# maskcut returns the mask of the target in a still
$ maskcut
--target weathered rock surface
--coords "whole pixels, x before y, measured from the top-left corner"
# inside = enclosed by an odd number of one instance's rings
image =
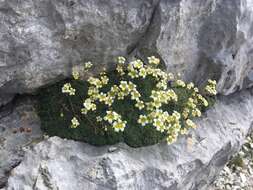
[[[189,80],[193,80],[201,84],[209,78],[214,78],[219,80],[219,91],[224,94],[229,94],[239,89],[252,85],[253,63],[253,0],[185,0],[175,1],[161,0],[155,12],[153,20],[150,28],[140,49],[141,52],[150,52],[147,50],[152,50],[160,56],[164,60],[167,65],[169,70],[178,71],[184,73],[185,78]]]
[[[38,116],[37,116],[33,106],[33,102],[29,100],[25,100],[18,103],[14,110],[7,108],[0,112],[0,188],[4,186],[8,178],[10,171],[20,163],[24,155],[24,151],[22,148],[31,144],[42,136],[40,128],[40,124]]]
[[[197,121],[199,127],[196,131],[192,131],[186,136],[180,138],[174,145],[160,144],[148,147],[134,149],[122,144],[115,145],[114,147],[94,147],[87,144],[63,139],[57,137],[53,137],[36,145],[32,148],[26,151],[24,159],[19,166],[12,171],[6,189],[9,190],[30,190],[34,189],[41,190],[55,189],[64,190],[77,190],[81,189],[100,190],[110,190],[114,189],[123,190],[143,189],[148,190],[156,189],[163,190],[207,190],[208,186],[233,154],[238,151],[243,142],[245,136],[253,126],[253,92],[246,91],[233,95],[223,98],[219,98],[216,105],[207,112],[207,116]]]
[[[253,167],[252,163],[253,157],[253,133],[251,132],[246,139],[245,143],[242,147],[238,154],[234,155],[233,157],[220,173],[220,174],[215,181],[211,189],[209,190],[252,190],[253,188]]]
[[[121,55],[132,56],[136,54],[141,57],[153,54],[160,57],[167,65],[169,70],[182,73],[185,79],[194,81],[201,85],[209,78],[217,78],[220,93],[229,94],[239,89],[253,86],[253,0],[155,0],[106,0],[0,0],[0,107],[10,102],[15,94],[30,93],[42,86],[69,77],[72,66],[81,64],[86,61],[92,61],[98,64],[95,69],[100,69],[104,66],[110,66],[114,56]],[[237,151],[250,127],[253,120],[253,98],[249,91],[220,99],[214,109],[208,111],[207,117],[198,121],[200,128],[186,137],[182,137],[178,142],[170,146],[163,144],[137,149],[130,148],[123,144],[113,147],[96,148],[83,143],[71,141],[65,141],[59,138],[52,138],[37,145],[32,149],[27,151],[24,161],[11,173],[7,188],[16,190],[43,189],[102,189],[205,189],[232,154]],[[8,114],[2,110],[0,114],[0,188],[5,184],[11,169],[19,164],[23,158],[24,154],[22,147],[40,138],[39,121],[30,103],[26,101]],[[32,132],[13,133],[14,128],[27,128],[31,128]]]
[[[121,0],[110,0],[106,1],[96,0],[83,0],[79,1],[75,0],[21,0],[0,0],[0,7],[0,94],[10,94],[30,92],[39,87],[46,84],[69,76],[72,66],[83,63],[88,60],[94,61],[99,64],[99,68],[112,59],[114,55],[126,54],[135,46],[148,28],[156,0],[131,0],[127,1]]]
[[[228,94],[240,88],[251,86],[253,78],[253,42],[252,38],[253,32],[253,2],[249,0],[142,0],[110,0],[104,1],[97,0],[0,0],[0,100],[4,103],[8,100],[6,95],[35,91],[39,87],[49,83],[53,83],[70,75],[70,71],[73,65],[77,65],[89,60],[99,63],[99,70],[104,65],[111,65],[112,57],[118,55],[147,55],[154,54],[159,56],[167,63],[169,70],[175,70],[184,73],[186,79],[194,80],[201,84],[210,76],[219,80],[219,91],[224,94]]]
[[[4,106],[10,102],[11,102],[11,101],[14,97],[14,95],[13,94],[9,94],[3,93],[5,94],[0,94],[0,108]]]

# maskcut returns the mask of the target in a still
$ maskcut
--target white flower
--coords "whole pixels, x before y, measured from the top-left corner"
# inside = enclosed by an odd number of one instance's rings
[[[71,128],[77,128],[80,124],[76,117],[73,117],[72,121],[71,119]]]

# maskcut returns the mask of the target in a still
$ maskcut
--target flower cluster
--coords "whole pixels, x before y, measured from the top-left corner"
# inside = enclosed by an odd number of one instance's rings
[[[209,78],[208,83],[208,84],[205,88],[205,89],[207,92],[208,93],[211,95],[216,95],[217,94],[216,87],[216,81],[214,80],[210,80]]]
[[[72,71],[72,75],[75,80],[77,80],[81,77],[80,76],[79,72],[77,68],[73,68]]]
[[[89,77],[87,81],[88,85],[87,98],[83,101],[83,105],[81,112],[85,117],[89,117],[91,112],[95,117],[97,122],[104,126],[100,128],[106,131],[109,127],[116,132],[122,132],[128,128],[128,122],[122,110],[116,110],[117,104],[126,101],[134,107],[134,112],[138,113],[138,117],[130,120],[136,122],[140,127],[151,127],[160,133],[165,135],[168,143],[173,143],[177,138],[179,134],[185,134],[189,128],[197,128],[192,119],[201,116],[201,108],[210,105],[204,96],[200,94],[200,90],[191,83],[187,83],[170,73],[164,72],[159,67],[161,60],[157,58],[152,56],[148,58],[148,64],[139,59],[134,60],[128,63],[124,57],[118,57],[116,67],[114,71],[118,77],[116,81],[111,79],[109,73],[103,72],[96,76]],[[205,88],[209,95],[216,95],[216,82],[209,79],[208,84]],[[75,95],[75,89],[71,87],[70,83],[66,83],[62,88],[62,92],[71,95]],[[71,121],[71,127],[75,128],[80,125],[75,116]],[[148,81],[153,85],[148,89],[142,86],[143,81]],[[73,79],[79,79],[79,73],[73,69]],[[92,64],[89,62],[85,64],[85,70],[91,68]]]
[[[64,86],[62,88],[62,93],[64,93],[68,94],[72,96],[75,95],[75,91],[76,91],[71,85],[70,83],[68,83],[64,84]]]
[[[106,116],[104,118],[105,121],[109,121],[107,122],[113,125],[112,126],[115,131],[115,132],[124,131],[124,129],[126,126],[126,121],[122,121],[121,116],[122,115],[120,115],[114,111],[106,111]]]
[[[71,128],[77,128],[80,124],[76,117],[73,117],[71,121]]]
[[[160,63],[160,59],[159,59],[154,56],[150,56],[152,57],[148,57],[148,61],[150,65],[151,64],[158,65]]]
[[[84,68],[85,70],[89,70],[93,65],[90,61],[85,63],[84,64]]]

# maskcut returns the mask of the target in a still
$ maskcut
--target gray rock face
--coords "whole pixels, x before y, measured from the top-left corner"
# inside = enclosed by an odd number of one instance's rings
[[[172,145],[162,144],[141,148],[131,148],[123,144],[119,144],[112,147],[103,147],[97,148],[84,143],[66,140],[56,137],[51,138],[36,145],[32,148],[26,151],[24,159],[19,166],[12,171],[6,189],[9,190],[30,190],[34,189],[41,190],[55,189],[64,190],[77,190],[81,189],[100,190],[110,190],[114,189],[123,190],[142,190],[140,189],[150,190],[154,189],[161,190],[207,190],[210,183],[227,162],[230,156],[234,154],[240,147],[246,134],[252,129],[253,117],[253,92],[246,91],[224,98],[220,98],[214,108],[208,111],[206,116],[196,122],[199,127],[196,131],[192,131],[186,136],[180,138],[177,142]]]
[[[0,94],[0,107],[3,107],[4,106],[12,100],[14,96],[13,94],[9,94],[3,93],[4,94]]]
[[[251,0],[142,0],[106,0],[0,0],[0,91],[2,104],[7,101],[7,95],[24,93],[33,91],[46,84],[55,82],[68,76],[73,65],[77,65],[89,60],[100,65],[95,69],[100,69],[104,66],[111,66],[112,58],[117,55],[147,55],[154,54],[160,56],[167,65],[169,70],[182,72],[187,80],[194,80],[201,84],[208,78],[216,78],[219,82],[219,91],[224,94],[228,94],[238,89],[252,85],[253,61],[252,55],[253,13],[253,5]]]
[[[18,165],[21,161],[24,155],[24,151],[22,148],[31,144],[41,137],[42,135],[40,128],[40,124],[39,119],[35,112],[32,101],[28,100],[24,100],[22,103],[18,103],[14,110],[8,109],[2,110],[0,113],[0,188],[4,186],[7,180],[11,170]]]
[[[100,68],[109,61],[112,61],[112,57],[116,55],[125,54],[133,49],[145,32],[149,24],[156,0],[131,0],[127,1],[121,0],[110,0],[106,1],[100,0],[42,0],[10,0],[1,0],[0,6],[0,94],[10,94],[30,92],[41,86],[68,77],[73,65],[77,65],[89,60],[98,63]]]
[[[151,50],[162,58],[168,66],[168,70],[177,71],[181,72],[187,80],[193,80],[201,85],[209,78],[214,78],[219,80],[219,91],[224,94],[229,94],[239,89],[252,85],[253,51],[253,2],[250,0],[188,0],[175,1],[161,0],[156,11],[149,31],[145,37],[147,40],[141,45],[140,52],[149,52]]]
[[[105,67],[112,67],[113,56],[122,55],[131,57],[136,55],[143,58],[153,54],[161,58],[166,64],[169,71],[180,72],[186,80],[192,80],[201,85],[209,78],[218,79],[219,92],[226,95],[241,89],[253,86],[253,0],[127,0],[0,0],[0,107],[10,102],[15,94],[31,93],[42,86],[68,77],[73,66],[89,61],[96,63],[95,72]],[[39,128],[39,121],[30,102],[25,101],[8,114],[4,111],[0,111],[0,188],[4,185],[9,175],[7,189],[13,190],[46,189],[94,189],[138,189],[205,190],[210,183],[232,154],[238,150],[245,136],[252,126],[253,116],[253,97],[250,91],[246,91],[224,98],[220,98],[215,107],[207,113],[207,117],[198,121],[199,128],[172,145],[161,144],[144,148],[133,149],[123,144],[112,147],[96,148],[83,143],[68,141],[55,137],[41,143],[26,151],[26,155],[21,164],[10,173],[10,170],[18,165],[24,157],[24,150],[21,148],[41,139],[42,134]],[[13,129],[32,128],[32,132],[13,133]]]

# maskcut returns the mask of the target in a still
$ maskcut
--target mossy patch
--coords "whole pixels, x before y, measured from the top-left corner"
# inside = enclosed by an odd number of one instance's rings
[[[37,108],[39,116],[41,119],[42,130],[50,136],[54,136],[86,142],[97,146],[114,144],[120,142],[124,142],[130,146],[137,147],[145,146],[155,144],[164,139],[164,135],[160,134],[153,126],[146,126],[144,127],[133,121],[132,118],[137,118],[139,113],[136,110],[133,105],[126,101],[122,101],[113,108],[126,117],[128,122],[128,126],[125,131],[116,133],[110,128],[106,131],[99,129],[100,125],[96,120],[95,116],[91,113],[84,117],[80,112],[84,99],[87,98],[88,83],[85,81],[79,81],[70,79],[39,89],[37,97],[38,101]],[[70,97],[62,94],[62,86],[69,81],[75,89],[79,92],[77,96]],[[70,127],[71,120],[74,114],[81,118],[79,127],[74,129]],[[148,80],[142,83],[142,87],[146,90],[146,94],[150,91],[148,86],[153,84]],[[112,78],[116,76],[111,76]]]
[[[162,70],[151,63],[146,65],[141,60],[137,60],[129,65],[122,66],[122,64],[115,70],[105,73],[100,73],[97,77],[92,77],[87,81],[79,80],[77,71],[72,72],[75,79],[69,79],[47,87],[41,88],[38,92],[38,103],[37,108],[41,121],[43,131],[50,136],[59,136],[64,138],[82,141],[98,146],[114,144],[118,142],[124,142],[132,147],[138,147],[156,144],[166,139],[169,142],[174,142],[179,134],[184,133],[190,128],[196,127],[192,119],[200,116],[202,111],[204,111],[213,104],[214,97],[209,95],[201,95],[198,89],[191,83],[187,84]],[[210,81],[208,90],[215,93],[215,81]],[[107,120],[108,112],[114,112],[117,119]],[[152,57],[151,61],[159,63],[159,59]],[[106,98],[113,98],[112,103],[106,102]],[[144,117],[144,121],[139,118]]]

